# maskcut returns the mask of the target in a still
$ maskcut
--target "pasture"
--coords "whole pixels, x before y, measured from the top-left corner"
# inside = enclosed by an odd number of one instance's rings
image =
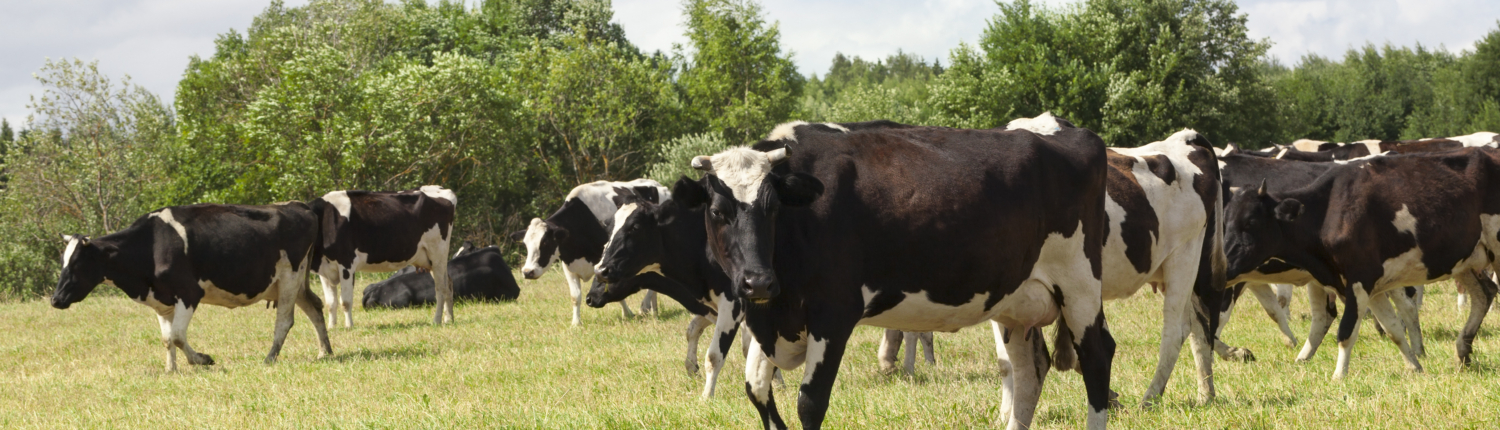
[[[617,306],[585,310],[582,328],[569,328],[569,295],[557,269],[537,281],[523,281],[520,300],[507,304],[458,304],[456,325],[431,326],[431,308],[394,311],[355,311],[355,328],[331,330],[335,355],[317,361],[313,329],[300,312],[277,365],[262,365],[272,332],[273,312],[259,305],[233,310],[210,306],[200,307],[187,337],[197,350],[214,356],[215,366],[185,366],[179,374],[165,374],[159,328],[150,310],[116,294],[99,294],[62,312],[41,301],[0,304],[0,322],[12,332],[0,344],[0,428],[759,428],[758,417],[743,393],[743,357],[737,344],[725,367],[715,399],[700,401],[702,378],[683,370],[684,330],[690,315],[665,296],[660,316],[623,319]],[[1398,352],[1365,321],[1348,380],[1329,381],[1338,349],[1330,337],[1311,363],[1296,363],[1252,297],[1242,299],[1224,338],[1254,351],[1259,361],[1248,363],[1216,361],[1217,401],[1198,407],[1188,347],[1160,406],[1144,409],[1137,404],[1155,366],[1160,326],[1160,297],[1148,289],[1128,300],[1106,303],[1109,325],[1118,343],[1112,384],[1126,408],[1110,413],[1113,428],[1492,428],[1500,425],[1500,345],[1491,320],[1475,343],[1475,367],[1460,371],[1454,364],[1453,339],[1466,313],[1455,308],[1451,283],[1430,285],[1422,318],[1428,341],[1425,375],[1403,371]],[[994,428],[999,382],[990,327],[983,325],[936,335],[938,365],[919,364],[915,377],[878,374],[875,353],[880,330],[863,326],[856,332],[838,379],[827,424],[835,428]],[[1079,374],[1052,372],[1035,421],[1036,428],[1082,428],[1085,395]],[[787,387],[774,390],[779,408],[795,428],[795,389],[801,370],[786,371]],[[1304,289],[1298,288],[1292,308],[1293,330],[1305,338],[1308,312]],[[360,277],[359,290],[374,278]]]

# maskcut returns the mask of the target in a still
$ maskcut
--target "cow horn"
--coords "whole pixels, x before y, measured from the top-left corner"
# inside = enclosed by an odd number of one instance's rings
[[[1257,191],[1257,196],[1265,196],[1267,193],[1267,183],[1266,179],[1263,179],[1262,183],[1259,187]]]
[[[766,155],[771,164],[776,164],[785,160],[787,155],[787,152],[786,148],[781,148],[768,152]]]
[[[696,170],[707,172],[712,172],[713,168],[710,156],[697,156],[691,159],[691,166]]]

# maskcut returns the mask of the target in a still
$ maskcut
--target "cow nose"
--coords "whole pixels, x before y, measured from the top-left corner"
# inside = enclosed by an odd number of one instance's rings
[[[530,280],[534,280],[540,277],[540,270],[534,269],[527,269],[523,271],[523,275],[526,279]]]
[[[772,298],[771,286],[774,282],[773,277],[769,275],[751,275],[746,277],[745,281],[745,285],[749,298],[754,299],[768,299]]]

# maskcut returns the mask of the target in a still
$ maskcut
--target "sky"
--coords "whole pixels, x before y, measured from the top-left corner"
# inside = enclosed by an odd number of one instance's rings
[[[16,125],[25,122],[29,97],[42,93],[33,76],[47,58],[97,60],[101,70],[114,78],[129,74],[135,82],[169,101],[191,55],[211,56],[214,37],[232,28],[243,32],[253,18],[269,4],[269,0],[52,0],[8,2],[0,19],[0,115]],[[1250,37],[1270,39],[1274,43],[1271,54],[1289,66],[1308,53],[1338,58],[1348,49],[1369,43],[1439,47],[1453,52],[1471,48],[1474,42],[1497,26],[1500,15],[1500,0],[1239,0],[1240,10],[1248,15]],[[768,21],[779,22],[783,47],[792,51],[799,70],[805,74],[825,74],[835,53],[879,59],[900,49],[929,59],[942,58],[960,42],[974,42],[997,10],[992,0],[760,0]],[[684,42],[680,0],[614,0],[615,17],[630,40],[646,51],[670,51],[673,43]],[[1050,5],[1067,4],[1068,0],[1041,0]],[[285,0],[292,7],[308,0]]]

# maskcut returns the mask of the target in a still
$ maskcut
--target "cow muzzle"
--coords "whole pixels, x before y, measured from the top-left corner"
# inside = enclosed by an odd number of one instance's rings
[[[746,276],[742,285],[745,298],[758,303],[763,303],[775,297],[779,292],[779,287],[775,280],[774,275],[766,274],[753,274]]]
[[[543,272],[542,268],[538,267],[530,267],[526,268],[523,268],[522,273],[524,278],[528,280],[536,280],[542,276]]]

